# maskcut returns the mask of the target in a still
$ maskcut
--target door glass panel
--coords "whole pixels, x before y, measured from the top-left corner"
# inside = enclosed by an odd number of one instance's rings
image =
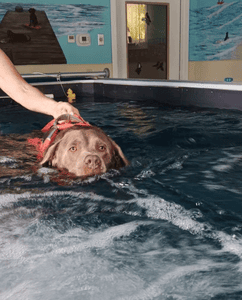
[[[167,79],[167,5],[147,4],[141,4],[127,3],[126,10],[127,8],[127,40],[128,62],[128,77],[131,78],[156,79]]]

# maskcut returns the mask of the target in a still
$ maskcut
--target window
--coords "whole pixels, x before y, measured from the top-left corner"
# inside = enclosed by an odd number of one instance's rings
[[[146,42],[147,31],[146,16],[147,9],[147,5],[139,4],[127,4],[127,31],[128,43],[133,43],[137,44],[141,43]]]

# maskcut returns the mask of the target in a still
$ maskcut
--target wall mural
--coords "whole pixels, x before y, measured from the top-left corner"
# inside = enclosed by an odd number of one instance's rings
[[[189,42],[189,61],[202,61],[225,60],[242,59],[242,28],[241,24],[242,16],[242,1],[224,0],[208,0],[198,1],[190,0],[190,22],[189,35],[190,35]]]
[[[61,4],[56,5],[50,4],[1,3],[0,16],[0,48],[8,55],[15,65],[44,64],[57,64],[74,63],[78,64],[85,63],[109,63],[111,60],[111,48],[107,51],[107,47],[111,45],[111,31],[110,20],[107,27],[105,23],[104,13],[106,13],[109,7],[99,5],[83,4]],[[105,50],[108,54],[102,56],[101,54],[104,49],[97,48],[97,33],[105,33],[106,43],[105,42],[106,49]],[[82,34],[80,38],[81,44],[77,43],[76,36]],[[100,54],[98,58],[94,54],[98,50]],[[91,41],[91,37],[95,32],[95,39]],[[90,44],[83,45],[89,38]],[[89,60],[93,57],[92,61]]]

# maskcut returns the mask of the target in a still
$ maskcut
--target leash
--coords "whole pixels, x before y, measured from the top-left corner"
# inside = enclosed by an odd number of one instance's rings
[[[34,145],[39,153],[37,157],[40,159],[42,158],[44,153],[48,148],[54,141],[58,133],[59,132],[66,129],[70,128],[74,126],[88,127],[92,126],[81,117],[76,115],[65,114],[60,116],[56,119],[54,119],[47,124],[41,131],[44,132],[49,132],[46,138],[45,138],[43,142],[39,138],[29,139],[28,138],[28,143]]]

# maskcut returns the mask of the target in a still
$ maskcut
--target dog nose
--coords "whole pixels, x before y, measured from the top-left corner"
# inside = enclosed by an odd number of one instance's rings
[[[84,161],[84,162],[87,166],[89,169],[93,169],[93,170],[101,167],[101,162],[100,158],[96,155],[87,155]]]

